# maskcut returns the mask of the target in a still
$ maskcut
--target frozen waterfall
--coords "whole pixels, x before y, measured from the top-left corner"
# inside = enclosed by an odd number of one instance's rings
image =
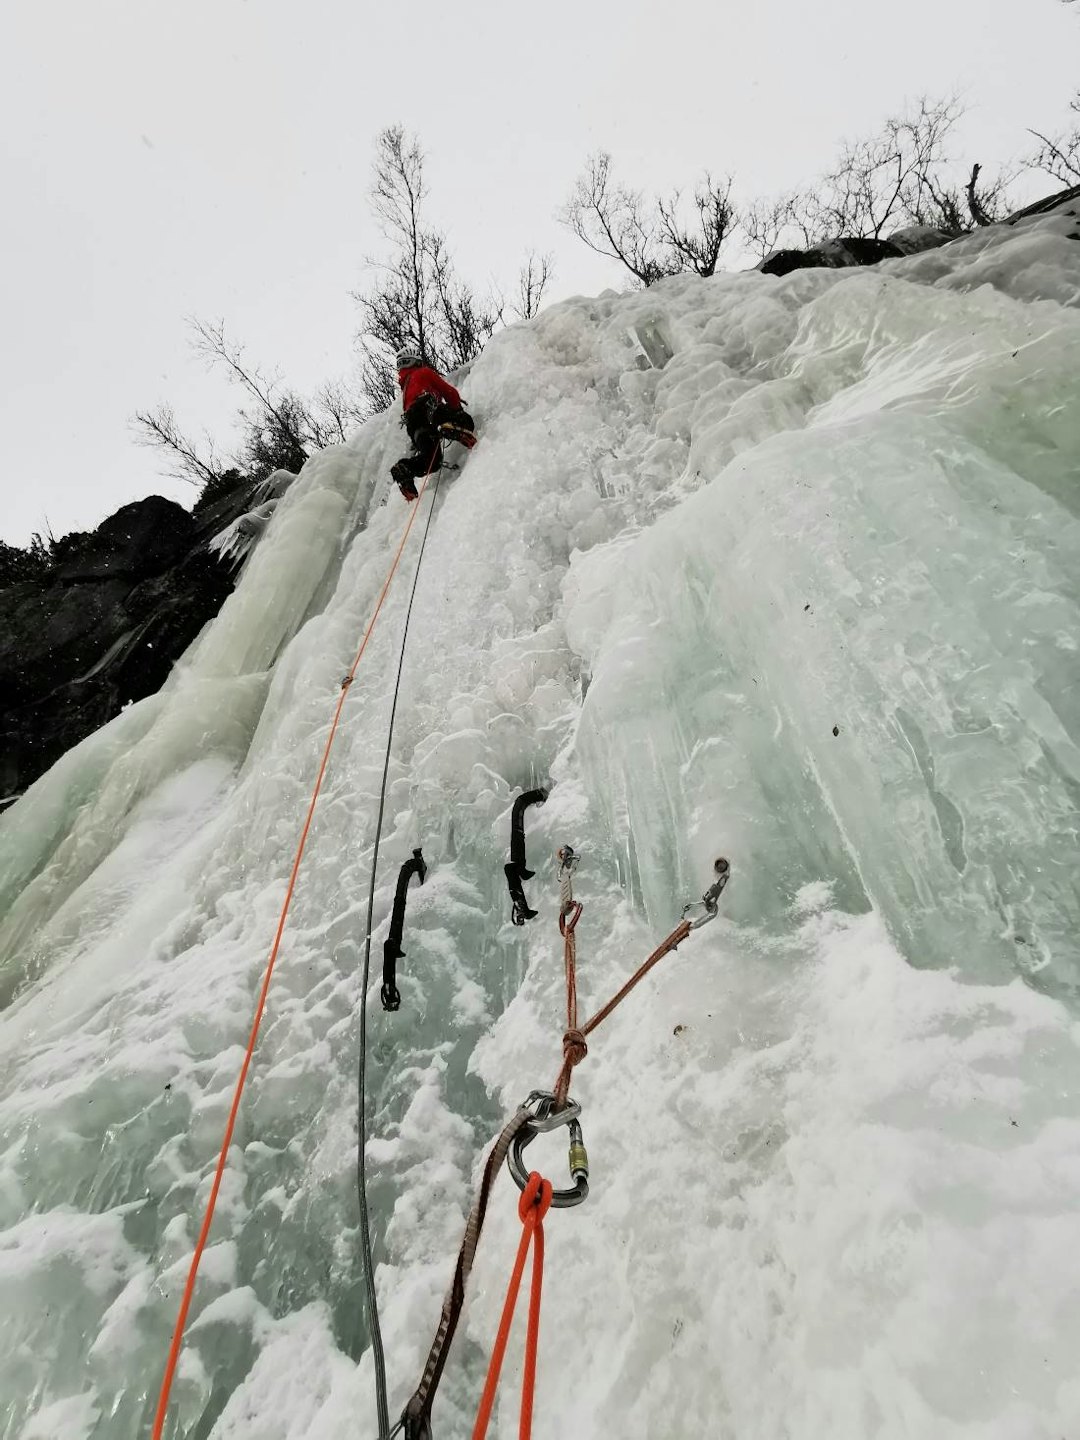
[[[393,1410],[411,1393],[430,1341],[483,1149],[506,1112],[559,1068],[562,982],[552,853],[564,841],[579,850],[581,1004],[604,1000],[707,885],[716,853],[734,862],[722,916],[667,959],[597,1035],[575,1077],[594,1174],[589,1203],[550,1218],[534,1434],[649,1440],[1054,1440],[1080,1431],[1080,891],[1080,245],[1059,215],[868,269],[671,279],[643,292],[568,301],[492,339],[463,387],[482,442],[441,488],[419,587],[398,715],[376,906],[385,928],[398,866],[421,843],[432,873],[410,897],[399,1013],[370,1006],[370,1195]],[[279,504],[234,593],[158,694],[135,705],[66,756],[0,819],[0,1433],[6,1440],[133,1440],[148,1433],[165,1353],[305,805],[334,704],[406,515],[386,473],[401,439],[391,416],[311,460]],[[372,1366],[363,1316],[355,1183],[358,962],[388,708],[415,546],[406,557],[349,697],[292,910],[184,1347],[166,1433],[175,1440],[330,1440],[375,1434]],[[503,1177],[492,1207],[463,1323],[434,1415],[437,1440],[468,1436],[519,1228],[513,1184]],[[514,795],[550,782],[551,799],[528,819],[535,922],[513,928],[503,878]],[[517,1435],[513,1346],[497,1434]],[[561,1178],[565,1145],[529,1150]]]

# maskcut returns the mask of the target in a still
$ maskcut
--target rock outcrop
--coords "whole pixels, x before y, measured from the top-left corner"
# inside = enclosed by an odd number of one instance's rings
[[[60,557],[43,576],[0,589],[0,803],[13,799],[73,745],[117,714],[126,705],[158,690],[176,660],[218,610],[233,586],[234,569],[209,549],[207,541],[251,506],[254,488],[245,484],[195,515],[156,494],[123,507],[92,532],[62,542]]]
[[[781,276],[802,268],[842,268],[875,264],[886,258],[896,258],[906,252],[887,240],[857,237],[845,237],[824,242],[807,250],[786,249],[773,252],[759,267],[763,274]]]
[[[781,276],[803,268],[843,268],[876,264],[885,259],[895,258],[942,246],[970,231],[953,234],[928,226],[912,226],[897,231],[886,238],[842,237],[823,241],[805,250],[785,249],[772,252],[757,268],[764,274]],[[1043,199],[1009,216],[997,224],[1008,226],[1033,218],[1058,213],[1073,216],[1080,208],[1080,185]]]

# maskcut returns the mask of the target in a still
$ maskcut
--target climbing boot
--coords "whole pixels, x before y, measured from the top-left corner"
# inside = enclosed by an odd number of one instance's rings
[[[439,427],[439,433],[446,441],[456,441],[468,449],[473,448],[477,442],[477,437],[474,432],[463,427],[449,422],[444,422]]]
[[[391,476],[397,484],[404,498],[409,501],[417,499],[418,493],[414,480],[404,461],[398,461],[391,468]]]

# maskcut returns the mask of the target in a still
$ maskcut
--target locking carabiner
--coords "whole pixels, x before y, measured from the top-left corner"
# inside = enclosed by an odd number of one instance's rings
[[[552,1131],[564,1125],[570,1127],[568,1165],[574,1189],[553,1190],[551,1203],[554,1208],[568,1208],[582,1203],[588,1196],[588,1159],[579,1122],[580,1106],[576,1101],[568,1101],[561,1110],[555,1111],[556,1097],[552,1092],[533,1091],[522,1106],[534,1112],[514,1137],[507,1155],[507,1166],[520,1191],[524,1191],[528,1182],[529,1172],[523,1160],[523,1150],[541,1133]]]

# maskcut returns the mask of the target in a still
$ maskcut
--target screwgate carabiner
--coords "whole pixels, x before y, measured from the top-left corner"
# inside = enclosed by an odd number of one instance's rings
[[[523,1150],[540,1134],[567,1125],[570,1131],[568,1163],[574,1189],[553,1190],[551,1203],[554,1208],[568,1208],[582,1203],[588,1196],[588,1159],[579,1122],[580,1106],[576,1101],[568,1101],[562,1110],[552,1111],[557,1097],[551,1092],[533,1091],[522,1108],[536,1107],[535,1112],[514,1137],[507,1155],[507,1166],[520,1191],[524,1191],[530,1175],[523,1159]]]

